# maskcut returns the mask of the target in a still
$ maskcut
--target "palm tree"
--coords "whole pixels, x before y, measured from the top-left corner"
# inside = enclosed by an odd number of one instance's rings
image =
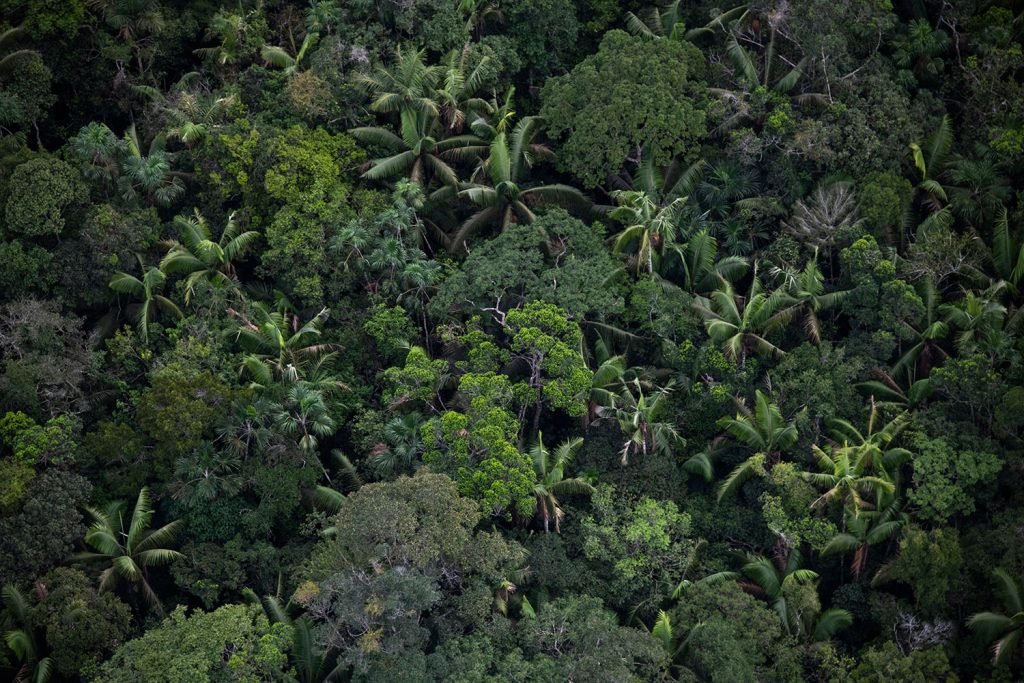
[[[375,445],[370,460],[373,466],[378,472],[391,475],[411,471],[415,464],[417,457],[423,448],[419,431],[426,420],[422,414],[414,411],[403,415],[394,416],[386,422],[382,431],[383,442]]]
[[[954,329],[958,330],[954,337],[954,343],[960,354],[965,356],[976,352],[993,332],[1002,330],[1007,311],[1006,307],[997,300],[996,296],[1005,286],[1005,281],[994,285],[980,295],[972,291],[965,291],[962,299],[953,303],[940,305],[940,312],[944,313],[946,322]]]
[[[938,180],[946,166],[953,142],[952,125],[949,115],[944,115],[937,129],[921,144],[914,142],[909,144],[914,165],[920,175],[920,179],[915,189],[913,200],[920,204],[927,214],[933,214],[941,210],[948,201],[947,192]]]
[[[752,202],[759,202],[758,196],[760,186],[753,170],[741,166],[734,161],[724,160],[707,169],[696,188],[696,194],[705,213],[710,220],[721,221],[729,217],[736,208]]]
[[[845,530],[836,534],[827,544],[822,551],[822,556],[853,552],[850,567],[854,577],[859,577],[866,567],[871,546],[885,542],[894,537],[907,522],[907,515],[902,512],[902,505],[899,500],[895,500],[882,510],[860,512],[847,510],[844,519]]]
[[[1020,584],[1003,569],[996,569],[993,573],[1006,613],[984,612],[973,614],[967,622],[968,627],[977,632],[992,643],[993,665],[997,666],[1009,663],[1024,638],[1024,601]]]
[[[596,360],[598,364],[591,379],[591,386],[587,394],[588,411],[583,415],[584,429],[598,416],[598,410],[603,407],[608,408],[613,407],[619,392],[623,389],[627,371],[626,360],[622,355],[610,356],[603,342],[597,345],[598,356]]]
[[[172,487],[172,497],[190,507],[205,504],[222,496],[232,496],[242,489],[244,482],[239,472],[241,461],[237,454],[230,451],[218,451],[208,445],[189,456],[177,458],[174,469],[175,481]]]
[[[824,249],[831,265],[833,248],[838,244],[851,241],[856,235],[854,230],[863,222],[858,216],[859,207],[852,183],[844,182],[818,185],[808,201],[801,200],[797,202],[792,215],[783,225],[800,243],[813,247],[816,255],[819,249]]]
[[[48,683],[52,676],[54,668],[52,659],[48,656],[43,656],[42,639],[38,637],[31,624],[30,613],[31,608],[25,596],[13,585],[6,585],[2,590],[2,596],[7,618],[3,635],[5,643],[21,664],[13,680],[31,683]]]
[[[400,136],[382,127],[362,127],[353,129],[348,132],[360,142],[385,149],[390,155],[369,161],[369,170],[363,173],[364,178],[378,180],[405,174],[412,181],[425,187],[431,178],[436,178],[444,185],[454,186],[458,184],[457,174],[447,161],[457,159],[458,154],[467,148],[481,144],[478,139],[470,135],[441,139],[438,119],[435,113],[405,109],[400,114]]]
[[[855,388],[862,393],[871,397],[872,405],[878,408],[898,408],[903,410],[916,407],[926,402],[933,392],[933,388],[930,378],[917,379],[904,389],[890,374],[879,368],[874,368],[871,373],[878,379],[858,383]]]
[[[903,353],[893,368],[894,372],[906,371],[908,378],[927,377],[936,360],[941,360],[948,355],[938,343],[949,334],[949,325],[939,318],[940,295],[934,283],[929,279],[923,279],[917,288],[924,305],[923,316],[913,321],[901,321],[902,331],[915,343]]]
[[[539,117],[526,117],[516,125],[510,136],[503,130],[499,130],[490,144],[490,155],[481,165],[476,175],[480,181],[482,172],[487,171],[491,185],[476,182],[457,194],[470,200],[479,209],[461,225],[451,240],[450,249],[455,250],[463,247],[468,237],[486,225],[497,225],[501,231],[511,223],[532,223],[535,218],[531,205],[550,204],[562,206],[585,205],[588,201],[578,189],[562,184],[553,184],[529,187],[525,185],[527,174],[536,159],[550,157],[550,150],[533,142],[541,123]]]
[[[667,660],[667,667],[674,680],[681,674],[691,676],[693,680],[700,680],[692,670],[683,663],[691,653],[691,645],[693,638],[703,629],[703,623],[699,623],[684,634],[678,633],[668,613],[659,609],[657,618],[649,633],[661,645]]]
[[[803,270],[795,274],[785,273],[777,269],[772,272],[783,275],[785,296],[783,304],[785,307],[781,313],[783,319],[802,318],[804,330],[808,338],[815,344],[819,344],[821,340],[821,327],[819,314],[840,304],[849,295],[851,291],[841,291],[825,292],[824,277],[817,265],[817,248],[813,258],[806,263]]]
[[[669,275],[678,268],[684,289],[692,294],[705,293],[727,283],[734,283],[745,275],[748,269],[748,264],[745,258],[733,255],[719,257],[719,243],[706,228],[702,228],[689,237],[685,243],[668,244],[669,256],[666,260],[665,274]]]
[[[29,35],[23,25],[19,25],[0,33],[0,77],[7,76],[16,70],[20,61],[27,57],[40,55],[37,51],[32,49],[16,49],[7,51],[17,43]]]
[[[811,643],[822,643],[832,640],[837,633],[849,627],[853,622],[853,615],[848,610],[840,608],[829,608],[817,614],[807,614],[801,615],[802,631]]]
[[[680,13],[680,0],[674,0],[666,6],[648,6],[639,11],[639,15],[627,11],[625,15],[627,28],[632,34],[647,38],[665,38],[675,41],[681,41],[685,39],[685,25]]]
[[[664,239],[649,239],[657,243],[653,253],[658,259],[653,271],[658,276],[668,279],[677,274],[681,277],[684,289],[692,293],[708,291],[724,281],[734,281],[746,273],[747,263],[745,259],[732,255],[719,258],[717,241],[704,226],[687,237],[685,242],[674,241],[666,234]],[[677,157],[665,167],[655,167],[650,157],[644,157],[633,173],[623,173],[613,180],[620,197],[630,199],[616,210],[621,212],[629,225],[636,216],[636,209],[644,209],[643,204],[650,203],[649,212],[662,213],[678,201],[686,202],[695,192],[709,166],[703,159],[685,167]],[[685,216],[693,204],[687,203],[679,207],[679,213],[672,222],[666,225],[666,233],[686,231],[678,230],[681,219],[690,218],[696,226],[705,220],[707,213],[700,216]],[[625,230],[614,243],[619,250],[632,245],[621,242],[633,242]],[[637,202],[630,193],[642,193],[645,197],[644,202]],[[643,267],[643,259],[638,257],[635,262],[637,270]],[[641,234],[640,247],[646,234]],[[635,204],[631,211],[627,204]],[[637,248],[638,255],[643,249]]]
[[[320,509],[330,515],[336,515],[341,509],[344,504],[346,494],[357,490],[363,486],[364,482],[357,469],[348,457],[338,449],[332,449],[330,455],[336,466],[335,479],[332,479],[327,469],[324,469],[324,474],[329,486],[321,485],[316,485],[312,492],[312,502]],[[322,535],[327,536],[336,535],[337,529],[334,525],[322,530]]]
[[[499,5],[493,0],[459,0],[458,10],[466,16],[466,30],[478,41],[482,35],[488,23],[504,23],[505,19]]]
[[[181,522],[173,521],[157,529],[151,529],[150,525],[154,512],[151,506],[147,487],[143,487],[140,491],[130,519],[125,525],[123,502],[115,502],[102,511],[87,506],[86,511],[93,521],[85,536],[85,542],[97,551],[77,554],[76,559],[84,561],[101,560],[110,564],[100,575],[100,592],[105,592],[115,587],[119,582],[126,581],[142,593],[143,598],[162,614],[163,610],[159,599],[148,582],[147,574],[151,567],[169,563],[182,557],[182,554],[166,547],[174,538]]]
[[[994,225],[992,244],[988,254],[996,279],[1008,282],[1014,289],[1024,278],[1024,240],[1015,240],[1009,229],[1008,212],[1005,206],[998,212]]]
[[[835,441],[843,445],[834,449],[847,452],[850,462],[863,462],[863,470],[876,472],[886,479],[892,479],[900,466],[912,459],[912,453],[905,449],[891,446],[892,442],[908,422],[909,413],[905,411],[896,416],[882,427],[878,428],[879,413],[877,404],[872,403],[868,419],[867,430],[864,434],[845,419],[830,419],[827,424]]]
[[[292,645],[288,652],[289,658],[298,676],[299,683],[321,683],[337,680],[349,665],[346,661],[336,662],[338,652],[332,649],[325,651],[318,648],[316,642],[313,623],[308,616],[294,618],[294,614],[297,610],[291,601],[283,605],[278,595],[268,595],[261,598],[248,588],[243,591],[247,603],[260,605],[269,623],[282,623],[291,627],[292,634]],[[277,592],[280,592],[280,580]]]
[[[908,25],[905,33],[900,33],[893,37],[893,62],[902,70],[909,70],[919,77],[941,78],[944,71],[942,56],[949,49],[949,36],[942,30],[933,29],[927,19],[914,19]]]
[[[470,55],[469,43],[461,50],[452,50],[445,58],[443,64],[443,78],[440,85],[434,93],[440,109],[440,118],[445,128],[446,135],[457,134],[462,130],[468,113],[485,114],[493,114],[495,109],[489,102],[477,96],[482,86],[489,60],[487,56],[483,57],[472,70],[468,71],[467,61]]]
[[[101,11],[104,18],[111,27],[117,29],[121,38],[128,40],[138,40],[142,34],[158,34],[166,24],[159,3],[152,0],[88,0],[87,4],[93,8]]]
[[[566,478],[566,468],[571,462],[583,441],[582,437],[564,441],[552,452],[544,446],[542,434],[538,434],[538,441],[531,447],[530,452],[537,480],[533,487],[537,506],[536,513],[542,520],[545,533],[549,533],[550,522],[553,518],[556,533],[560,533],[560,522],[565,515],[556,496],[572,494],[593,494],[596,489],[586,480],[578,477]]]
[[[668,397],[671,392],[671,384],[665,387],[657,387],[646,395],[638,378],[624,385],[611,407],[598,407],[598,414],[602,417],[615,417],[623,434],[627,437],[622,449],[621,461],[623,465],[628,463],[630,455],[657,453],[670,456],[675,448],[686,443],[673,424],[662,420],[663,414],[668,406]]]
[[[310,0],[309,6],[304,15],[306,30],[311,33],[321,33],[332,34],[336,26],[342,23],[344,18],[341,8],[332,0]]]
[[[282,433],[299,436],[297,444],[301,451],[308,455],[315,453],[319,445],[319,440],[333,435],[337,428],[337,424],[330,414],[324,392],[310,386],[305,382],[299,382],[289,388],[284,400],[279,404],[274,414],[274,424]]]
[[[554,152],[548,145],[536,139],[542,123],[540,117],[526,117],[514,126],[516,112],[513,107],[514,88],[509,88],[503,101],[500,105],[494,97],[490,102],[493,114],[487,117],[477,115],[472,118],[469,125],[474,134],[482,141],[482,145],[465,149],[465,156],[475,156],[477,161],[469,180],[474,183],[486,183],[490,178],[491,170],[490,145],[504,132],[507,140],[510,131],[515,132],[520,126],[524,127],[523,135],[517,140],[511,140],[512,147],[509,151],[511,165],[520,166],[527,170],[542,162],[552,162],[555,158]]]
[[[752,352],[782,356],[784,352],[762,336],[786,323],[785,307],[786,292],[779,290],[766,294],[758,276],[756,262],[749,291],[746,296],[738,295],[729,282],[723,282],[718,289],[712,292],[709,299],[698,297],[693,306],[703,317],[706,330],[711,339],[722,346],[724,353],[744,367],[747,356]]]
[[[165,207],[169,206],[184,193],[185,187],[180,174],[171,170],[173,155],[165,150],[165,138],[161,135],[154,137],[149,146],[147,153],[143,155],[141,143],[134,124],[129,127],[124,136],[124,150],[128,153],[121,161],[121,186],[123,198],[127,201],[133,201],[142,195],[149,203]]]
[[[1011,186],[993,157],[993,153],[984,145],[976,145],[974,158],[957,157],[950,162],[944,175],[948,182],[949,204],[955,214],[964,221],[973,226],[986,226],[996,217],[1003,207],[1004,203],[1011,195]]]
[[[732,471],[721,484],[717,497],[719,501],[728,494],[736,490],[753,474],[764,474],[766,463],[770,466],[779,460],[782,454],[796,443],[798,434],[795,424],[784,420],[779,408],[764,394],[759,390],[755,390],[755,409],[752,413],[742,402],[738,404],[738,411],[735,418],[722,417],[716,424],[737,442],[754,453]]]
[[[713,32],[715,28],[724,27],[726,22],[741,22],[749,11],[748,5],[743,4],[722,12],[714,17],[704,26],[685,31],[685,25],[680,14],[680,0],[674,0],[666,5],[645,7],[637,14],[625,12],[627,29],[635,35],[653,39],[665,38],[676,41],[693,40],[702,35]]]
[[[222,424],[217,429],[217,439],[231,455],[243,459],[253,456],[261,457],[270,454],[283,452],[285,447],[272,425],[272,414],[276,407],[272,400],[264,396],[258,396],[247,400],[243,399],[235,401],[225,416]]]
[[[779,27],[772,14],[766,14],[761,18],[753,17],[747,12],[742,12],[726,31],[725,52],[733,64],[737,75],[735,89],[709,88],[709,92],[720,97],[729,107],[732,113],[719,127],[717,132],[724,133],[740,125],[760,126],[769,109],[753,106],[758,91],[768,90],[778,95],[788,95],[794,104],[813,103],[831,103],[831,94],[811,93],[795,93],[803,77],[808,61],[807,56],[796,64],[779,58],[776,48]],[[748,19],[755,19],[768,28],[768,39],[762,43],[755,40],[748,40],[745,33],[739,31],[740,24]],[[759,65],[749,50],[740,41],[763,48],[763,59]],[[779,77],[776,72],[777,68],[788,69]],[[720,27],[725,28],[725,23],[719,22]]]
[[[238,63],[245,56],[244,52],[247,47],[246,35],[255,30],[251,20],[258,14],[256,9],[244,14],[232,12],[222,8],[217,11],[210,20],[205,36],[206,40],[217,41],[217,45],[211,47],[199,48],[194,51],[199,56],[212,59],[216,65],[223,66]]]
[[[134,55],[140,76],[146,76],[156,56],[159,36],[163,31],[167,23],[160,2],[156,0],[87,0],[86,4],[101,12],[108,26],[117,31],[117,37],[127,45]]]
[[[180,320],[184,315],[174,302],[161,294],[166,281],[166,274],[155,267],[144,268],[141,258],[137,259],[144,274],[141,280],[129,274],[118,271],[111,277],[108,287],[119,294],[125,294],[142,300],[138,305],[137,324],[139,335],[143,342],[148,342],[148,324],[157,317],[157,312],[161,311]]]
[[[282,69],[284,74],[289,77],[295,75],[309,50],[315,45],[320,36],[315,33],[307,33],[300,47],[294,56],[288,53],[283,47],[264,45],[261,50],[261,57],[267,63],[275,67]]]
[[[211,96],[204,84],[191,85],[201,77],[200,72],[188,72],[171,89],[170,93],[166,94],[158,88],[147,86],[133,86],[134,90],[150,97],[156,107],[167,120],[168,127],[165,131],[166,138],[179,140],[190,148],[207,138],[210,133],[224,118],[227,112],[237,101],[234,95],[219,97]]]
[[[368,90],[374,99],[370,106],[371,110],[381,113],[391,113],[407,111],[438,116],[439,110],[434,98],[435,87],[443,75],[443,68],[425,63],[426,48],[418,51],[396,46],[396,62],[391,70],[379,65],[372,74],[361,74],[358,79]]]
[[[116,182],[120,173],[120,160],[126,150],[123,140],[119,139],[109,127],[102,123],[92,122],[80,129],[70,142],[71,153],[79,160],[82,173],[88,179],[111,188]]]
[[[186,304],[190,301],[197,284],[204,280],[218,286],[232,287],[237,286],[236,263],[244,257],[245,253],[259,237],[259,231],[242,231],[234,212],[229,215],[226,226],[216,243],[208,224],[197,208],[193,217],[177,216],[174,221],[179,230],[183,242],[169,241],[170,248],[160,264],[160,270],[166,273],[187,275],[185,282]]]
[[[802,555],[798,549],[792,548],[785,553],[780,553],[773,560],[760,555],[747,554],[740,572],[745,579],[739,583],[746,592],[765,598],[780,616],[783,627],[789,635],[796,635],[800,630],[800,624],[796,614],[790,611],[786,599],[786,590],[793,584],[808,584],[818,580],[818,574],[811,570],[799,568],[802,563]]]
[[[625,226],[623,230],[614,240],[613,253],[620,254],[629,251],[635,253],[634,260],[635,270],[638,275],[642,270],[651,275],[659,270],[666,245],[675,241],[679,231],[678,223],[682,211],[687,201],[687,197],[677,197],[666,205],[660,207],[649,194],[643,191],[612,191],[612,197],[620,205],[608,215]]]
[[[236,333],[236,339],[249,354],[243,361],[243,370],[252,377],[256,385],[267,388],[275,381],[296,381],[301,370],[314,365],[329,353],[331,345],[318,343],[322,333],[321,329],[330,312],[325,308],[300,327],[298,318],[279,311],[271,312],[264,304],[254,303],[252,309],[254,321],[233,310],[228,312],[242,319]]]
[[[805,480],[819,487],[828,489],[821,496],[811,503],[811,508],[816,508],[834,500],[842,500],[855,517],[860,514],[860,510],[872,508],[871,504],[864,500],[865,495],[873,494],[881,501],[883,494],[893,494],[896,488],[894,483],[886,478],[867,474],[868,460],[864,451],[859,449],[841,448],[833,449],[832,453],[827,453],[817,445],[812,445],[812,451],[821,472],[803,472],[802,475]]]
[[[663,167],[655,167],[652,156],[643,156],[633,173],[622,171],[620,175],[612,178],[613,189],[642,191],[652,198],[660,207],[677,198],[690,196],[695,193],[699,184],[710,167],[702,158],[687,166],[677,157]]]

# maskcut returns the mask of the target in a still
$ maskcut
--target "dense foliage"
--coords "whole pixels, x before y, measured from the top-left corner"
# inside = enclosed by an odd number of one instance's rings
[[[232,0],[0,0],[0,679],[22,681],[454,681],[1009,681],[1024,678],[1024,14],[1010,0],[764,0],[747,4],[589,0]]]

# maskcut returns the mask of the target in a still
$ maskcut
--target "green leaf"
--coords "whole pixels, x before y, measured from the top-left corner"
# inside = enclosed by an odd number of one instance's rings
[[[851,613],[845,609],[835,608],[831,608],[822,612],[818,619],[813,635],[814,642],[823,642],[831,639],[840,631],[849,627],[853,622],[853,617]]]
[[[296,59],[287,53],[283,48],[275,46],[264,45],[260,53],[263,60],[273,66],[283,69],[293,68],[296,64]]]

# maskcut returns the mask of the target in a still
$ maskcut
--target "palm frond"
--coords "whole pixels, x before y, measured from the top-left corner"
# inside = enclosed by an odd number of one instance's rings
[[[759,84],[759,77],[756,68],[750,55],[746,49],[740,45],[735,36],[730,36],[726,46],[726,51],[733,63],[742,75],[748,82],[751,88]]]
[[[739,489],[751,476],[762,474],[764,470],[763,463],[763,458],[758,456],[752,456],[736,467],[732,471],[720,485],[717,495],[717,500],[720,502],[724,497],[733,493]]]
[[[853,616],[849,611],[839,608],[831,608],[822,612],[818,618],[813,635],[814,642],[824,642],[833,638],[838,632],[847,628],[853,624]]]
[[[276,46],[264,45],[261,50],[260,54],[262,59],[269,64],[278,68],[287,69],[294,67],[296,64],[296,59],[286,52],[283,48]]]

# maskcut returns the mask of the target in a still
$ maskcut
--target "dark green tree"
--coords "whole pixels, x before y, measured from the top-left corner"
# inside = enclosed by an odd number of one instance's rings
[[[705,135],[704,114],[703,57],[693,44],[670,41],[649,41],[615,30],[606,34],[597,53],[585,59],[566,75],[549,79],[542,92],[542,115],[552,136],[562,139],[558,160],[559,168],[573,174],[586,187],[594,187],[616,174],[640,151],[656,165],[664,165],[677,155],[682,155]],[[599,99],[592,96],[597,92],[603,93]]]

